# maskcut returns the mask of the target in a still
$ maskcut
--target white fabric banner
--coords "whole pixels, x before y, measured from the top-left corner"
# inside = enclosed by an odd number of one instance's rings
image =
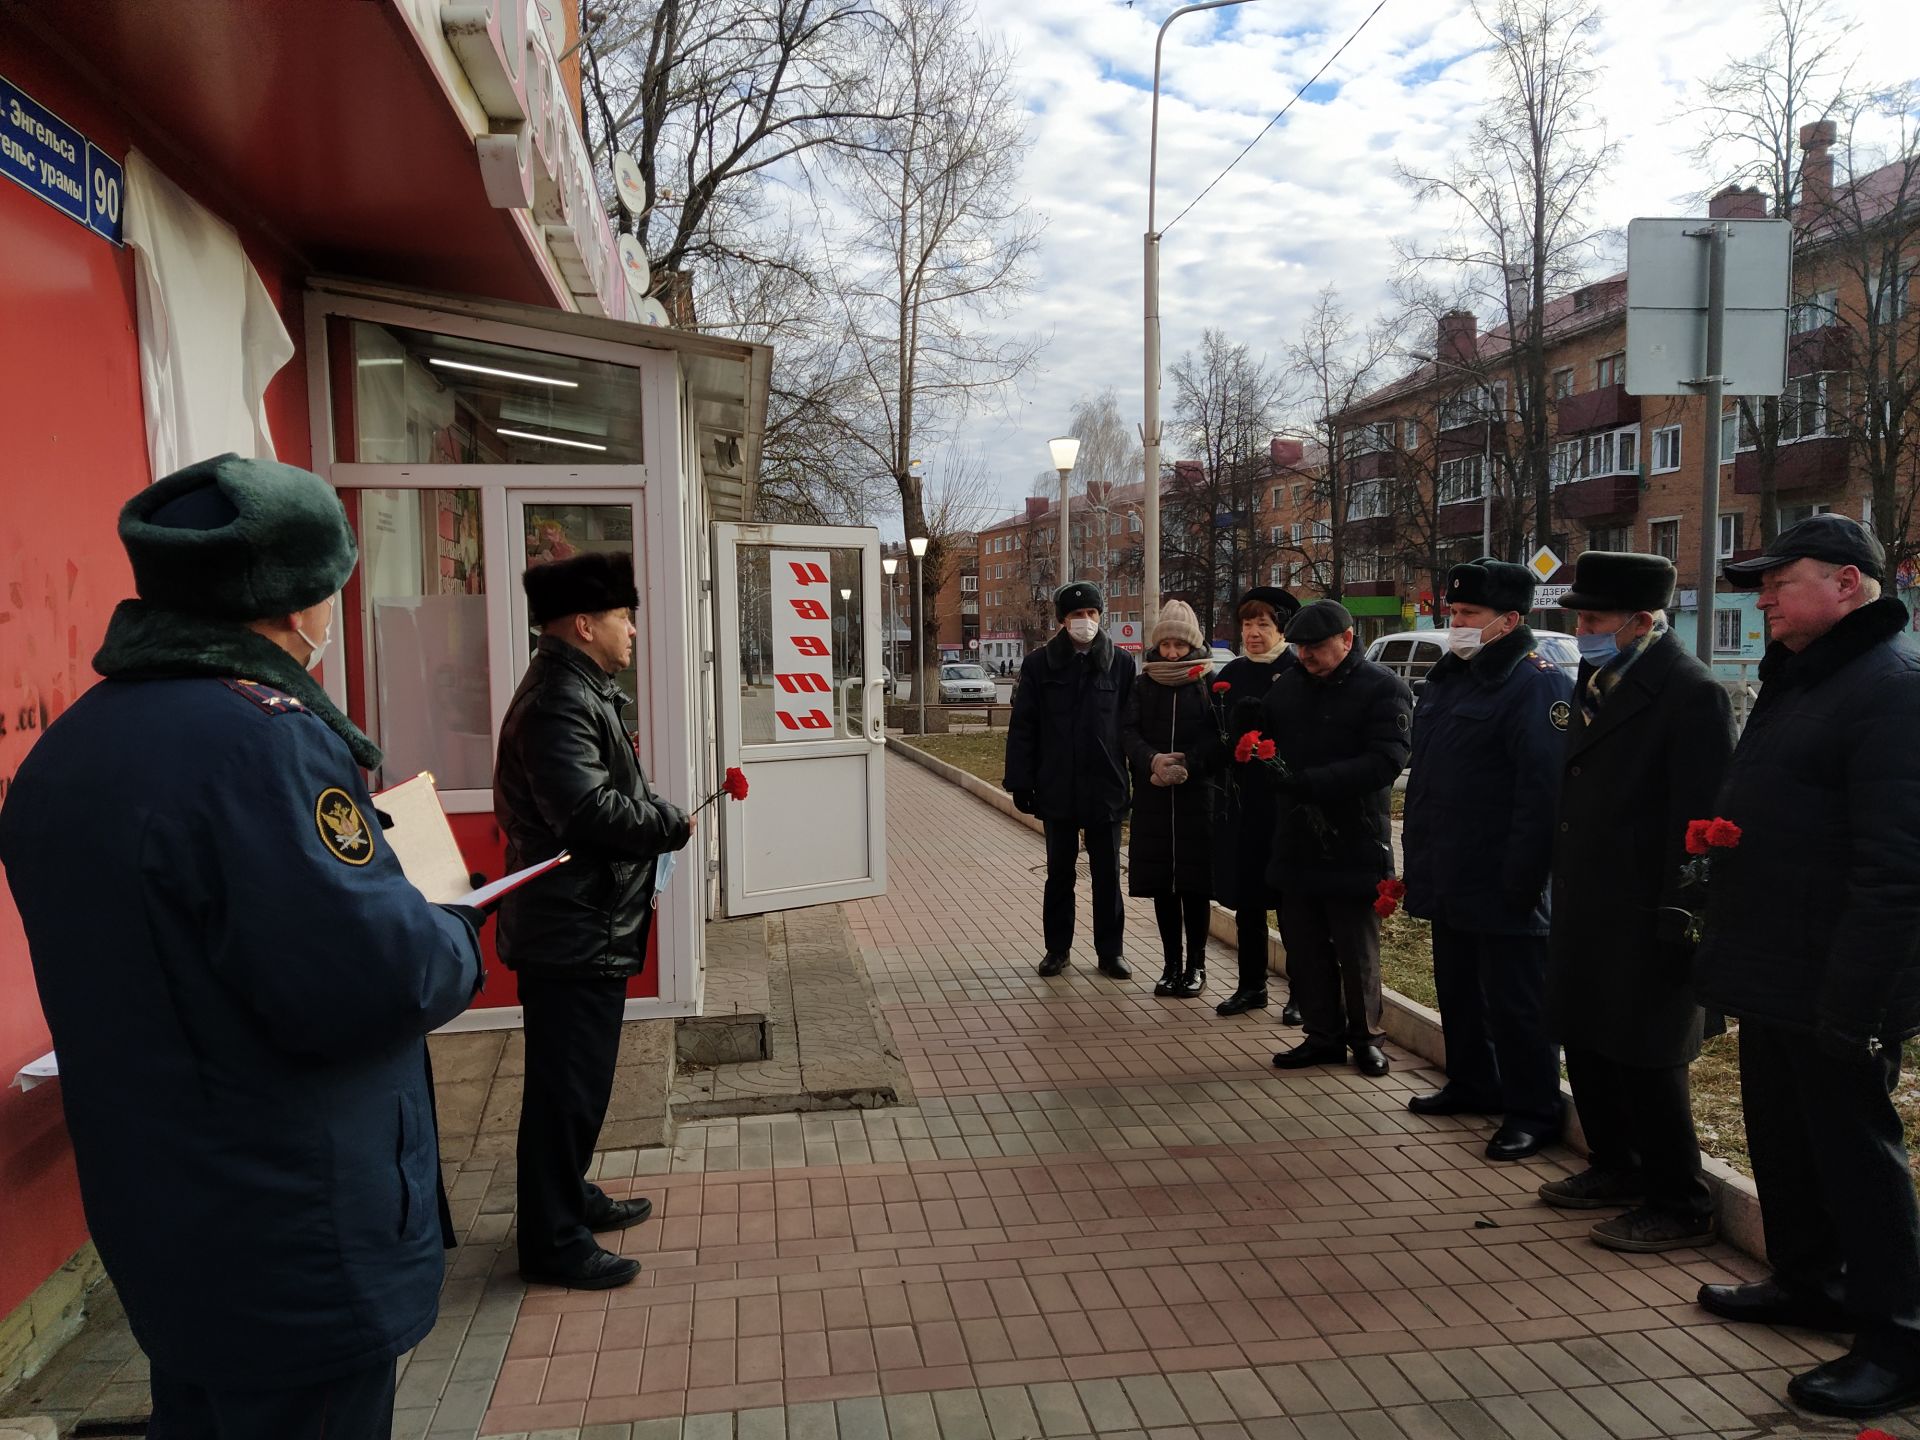
[[[254,458],[276,459],[263,401],[269,379],[294,355],[293,343],[233,229],[172,182],[138,151],[129,151],[125,168],[124,239],[135,252],[141,377],[152,478],[158,479],[186,465],[227,452]]]

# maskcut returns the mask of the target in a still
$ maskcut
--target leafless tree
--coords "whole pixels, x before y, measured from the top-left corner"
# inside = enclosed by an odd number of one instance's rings
[[[1768,215],[1795,221],[1797,245],[1805,242],[1808,214],[1802,214],[1801,127],[1835,112],[1842,105],[1855,50],[1851,36],[1857,25],[1834,14],[1827,0],[1765,0],[1766,28],[1757,50],[1729,61],[1707,84],[1703,101],[1690,112],[1702,129],[1692,156],[1715,181],[1709,194],[1730,186],[1753,186],[1762,193]],[[1757,474],[1762,546],[1777,534],[1777,472],[1782,436],[1778,397],[1739,397],[1736,402]],[[1806,272],[1797,266],[1796,281]]]
[[[1576,284],[1593,253],[1595,235],[1587,220],[1597,181],[1615,156],[1590,102],[1598,77],[1591,39],[1598,27],[1599,0],[1474,0],[1473,12],[1489,39],[1493,91],[1467,142],[1466,151],[1441,175],[1401,174],[1421,198],[1450,202],[1459,220],[1451,240],[1430,253],[1404,252],[1410,266],[1439,262],[1457,268],[1480,313],[1501,315],[1512,346],[1518,454],[1525,490],[1532,498],[1535,533],[1544,541],[1552,532],[1551,444],[1545,313],[1547,301]]]
[[[893,106],[898,115],[866,124],[852,144],[835,152],[833,203],[855,217],[847,267],[836,271],[846,333],[854,349],[862,403],[849,419],[849,439],[898,490],[906,535],[930,534],[923,483],[911,462],[918,449],[952,431],[969,409],[992,398],[1032,362],[1038,341],[1000,338],[990,330],[1025,287],[1040,225],[1026,207],[1019,180],[1027,144],[1025,116],[1005,47],[977,32],[967,0],[889,0],[882,35],[863,60],[856,102],[872,114]],[[913,600],[913,622],[926,628],[930,594]]]
[[[1087,540],[1074,553],[1076,575],[1099,584],[1111,602],[1118,581],[1141,574],[1141,544],[1116,496],[1136,482],[1141,471],[1142,450],[1135,433],[1121,413],[1115,392],[1110,388],[1074,403],[1069,434],[1081,442],[1070,480],[1076,528],[1082,530]]]

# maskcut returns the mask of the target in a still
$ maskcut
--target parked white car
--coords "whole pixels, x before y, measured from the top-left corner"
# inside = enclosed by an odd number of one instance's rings
[[[1433,665],[1448,652],[1447,632],[1443,629],[1392,633],[1377,639],[1368,646],[1365,658],[1381,663],[1401,676],[1417,694]],[[1571,682],[1577,675],[1579,658],[1577,646],[1570,635],[1552,631],[1534,631],[1536,644],[1540,653],[1562,669]]]
[[[939,696],[941,704],[993,703],[997,697],[997,688],[982,666],[972,663],[951,663],[940,666]]]

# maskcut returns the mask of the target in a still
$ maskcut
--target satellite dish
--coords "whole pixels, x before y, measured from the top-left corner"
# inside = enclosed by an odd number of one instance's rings
[[[664,306],[655,298],[648,296],[641,301],[641,323],[667,328],[670,324],[670,318]]]
[[[623,234],[618,239],[617,248],[621,266],[629,293],[644,296],[650,287],[650,266],[641,243],[635,235]]]
[[[615,153],[613,160],[613,173],[619,198],[629,213],[636,215],[644,214],[648,207],[647,188],[638,162],[630,152],[622,150]]]

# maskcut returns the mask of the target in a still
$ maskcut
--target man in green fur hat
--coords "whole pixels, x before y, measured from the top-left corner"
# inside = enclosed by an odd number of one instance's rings
[[[104,678],[54,721],[24,760],[0,813],[0,856],[24,929],[57,1059],[88,1225],[151,1367],[154,1436],[289,1437],[370,1440],[390,1434],[397,1358],[432,1329],[450,1233],[438,1195],[437,1142],[423,1036],[466,1008],[481,978],[474,912],[429,904],[407,880],[381,833],[361,769],[379,764],[379,752],[309,676],[330,642],[337,596],[358,555],[338,496],[315,474],[227,454],[169,476],[134,496],[119,520],[139,596],[118,606],[94,666]]]

